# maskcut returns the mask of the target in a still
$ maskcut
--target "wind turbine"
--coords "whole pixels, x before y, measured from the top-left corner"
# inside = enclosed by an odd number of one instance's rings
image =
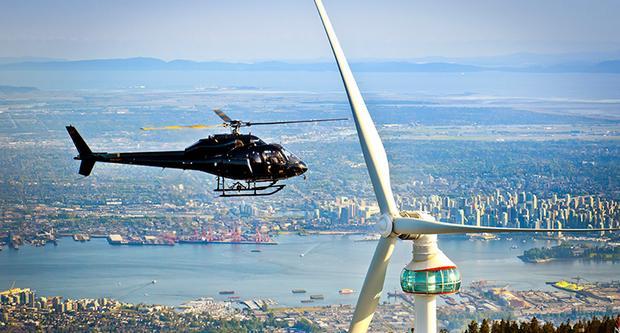
[[[404,269],[401,276],[401,285],[403,291],[414,294],[415,310],[414,332],[436,333],[436,295],[454,293],[458,292],[461,282],[460,274],[455,264],[437,247],[437,234],[489,233],[506,232],[559,232],[559,229],[532,229],[506,228],[460,225],[436,221],[432,216],[424,212],[399,211],[393,195],[390,183],[389,167],[385,149],[367,108],[329,18],[321,0],[314,0],[338,66],[349,101],[362,151],[380,210],[381,217],[377,227],[382,236],[378,243],[361,290],[350,327],[349,332],[366,332],[379,302],[384,284],[387,269],[396,241],[400,239],[413,241],[413,259]],[[562,229],[563,232],[586,232],[619,230],[611,228],[599,229]]]

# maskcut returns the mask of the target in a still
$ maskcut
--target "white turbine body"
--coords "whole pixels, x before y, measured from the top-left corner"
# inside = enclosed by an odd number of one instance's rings
[[[389,262],[398,238],[413,240],[413,260],[404,270],[414,274],[421,273],[437,278],[433,272],[439,272],[443,278],[445,272],[457,274],[456,265],[437,247],[437,234],[517,232],[558,232],[558,229],[525,229],[470,226],[439,222],[427,213],[421,212],[400,212],[395,202],[390,183],[389,167],[386,153],[380,137],[369,113],[330,20],[321,0],[314,0],[338,66],[350,104],[362,151],[377,201],[382,215],[378,224],[382,236],[378,243],[361,290],[350,326],[349,332],[366,332],[369,326],[380,299]],[[436,333],[436,294],[455,292],[460,286],[460,275],[458,285],[446,292],[442,289],[424,290],[420,293],[414,292],[415,310],[414,332]],[[599,229],[563,229],[562,232],[586,232],[619,230],[610,228]],[[450,285],[432,284],[427,281],[427,288],[445,288]]]

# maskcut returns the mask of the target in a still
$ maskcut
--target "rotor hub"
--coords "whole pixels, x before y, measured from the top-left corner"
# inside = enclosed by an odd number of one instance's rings
[[[383,214],[379,220],[375,225],[375,229],[377,233],[384,237],[388,237],[392,232],[393,228],[393,221],[390,215],[388,214]]]

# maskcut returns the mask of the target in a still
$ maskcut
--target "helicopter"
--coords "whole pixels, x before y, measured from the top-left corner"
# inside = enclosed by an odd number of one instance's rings
[[[78,152],[74,160],[81,160],[79,174],[89,177],[96,162],[127,164],[202,171],[217,176],[217,187],[213,190],[223,197],[248,196],[265,196],[275,194],[284,188],[285,184],[277,184],[281,180],[302,175],[309,169],[302,160],[279,144],[272,143],[268,144],[252,134],[240,134],[240,128],[261,125],[275,125],[297,123],[326,122],[347,120],[347,118],[315,119],[286,121],[250,122],[232,119],[220,109],[213,110],[224,122],[217,125],[197,125],[154,127],[143,127],[142,130],[207,129],[219,127],[230,128],[232,133],[212,135],[201,139],[183,150],[177,151],[133,152],[109,153],[92,151],[74,126],[65,126]],[[226,179],[233,180],[232,184],[227,184]]]

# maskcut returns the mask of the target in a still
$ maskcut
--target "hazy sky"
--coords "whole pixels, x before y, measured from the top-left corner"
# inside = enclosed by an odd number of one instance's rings
[[[272,59],[295,60],[330,59],[328,45],[312,0],[178,0],[174,1],[146,0],[0,0],[0,57],[29,56],[77,59],[146,56],[167,59],[220,60],[261,60]],[[484,0],[323,0],[349,58],[392,58],[403,59],[430,56],[464,57],[506,54],[518,52],[557,53],[616,51],[620,49],[620,1],[616,0]]]

